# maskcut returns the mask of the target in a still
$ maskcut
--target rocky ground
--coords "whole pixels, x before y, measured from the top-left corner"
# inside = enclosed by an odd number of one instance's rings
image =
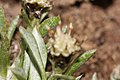
[[[74,37],[76,37],[78,41],[80,41],[84,38],[87,37],[87,39],[82,45],[83,48],[87,50],[96,48],[97,49],[97,53],[84,65],[75,73],[75,75],[79,75],[80,73],[84,73],[86,74],[84,78],[81,80],[90,80],[91,77],[94,72],[97,72],[99,80],[109,80],[110,73],[112,72],[113,68],[119,64],[120,64],[120,22],[120,0],[102,0],[86,1],[82,2],[78,0],[53,0],[54,4],[54,8],[53,9],[50,13],[50,16],[55,16],[60,15],[61,17],[62,22],[65,26],[67,23],[67,25],[71,22],[73,23],[74,29]],[[9,26],[9,21],[18,14],[20,14],[20,10],[21,10],[18,0],[0,0],[0,6],[4,6],[3,7],[5,10],[5,14],[7,18],[8,24]]]

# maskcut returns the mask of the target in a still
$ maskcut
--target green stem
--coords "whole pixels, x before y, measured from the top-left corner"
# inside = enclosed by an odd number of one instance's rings
[[[56,74],[55,73],[55,64],[49,57],[48,59],[50,62],[52,66],[52,71],[51,76],[47,79],[50,80],[55,80],[52,75]]]

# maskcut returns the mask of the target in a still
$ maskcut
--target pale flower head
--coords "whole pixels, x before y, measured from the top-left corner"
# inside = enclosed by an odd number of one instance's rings
[[[66,33],[62,32],[61,26],[60,28],[59,25],[56,29],[56,31],[53,37],[54,38],[50,38],[47,43],[48,49],[50,51],[51,55],[58,56],[63,55],[61,56],[68,57],[70,55],[75,53],[75,51],[79,51],[80,49],[81,48],[76,45],[76,39],[71,36],[71,31],[73,27],[72,28],[72,24],[69,24],[71,25],[67,28],[69,29]]]

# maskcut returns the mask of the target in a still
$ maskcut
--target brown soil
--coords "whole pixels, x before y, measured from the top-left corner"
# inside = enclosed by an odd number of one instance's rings
[[[80,73],[84,73],[86,74],[84,78],[81,80],[91,80],[92,74],[95,72],[97,72],[99,80],[109,80],[110,73],[112,72],[113,68],[119,64],[120,64],[119,59],[120,61],[120,8],[120,0],[94,0],[94,2],[79,2],[79,0],[53,0],[54,2],[54,7],[50,14],[50,16],[55,16],[60,15],[63,24],[68,24],[71,22],[73,23],[74,29],[74,37],[75,37],[80,41],[87,36],[87,41],[85,41],[82,45],[83,48],[87,50],[92,49],[97,49],[97,53],[84,65],[76,72],[76,75],[79,75]],[[2,5],[4,7],[7,18],[7,20],[12,20],[10,19],[16,16],[16,15],[20,13],[20,5],[19,5],[17,0],[0,0],[0,5]]]

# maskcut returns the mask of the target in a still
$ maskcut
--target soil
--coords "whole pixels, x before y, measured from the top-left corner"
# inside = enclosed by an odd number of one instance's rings
[[[84,65],[75,73],[76,76],[82,74],[80,73],[85,73],[85,77],[81,80],[91,80],[91,78],[94,72],[97,72],[98,80],[110,80],[109,78],[113,68],[120,64],[120,22],[120,0],[99,0],[87,1],[87,0],[82,2],[79,0],[53,0],[54,4],[53,10],[50,12],[50,16],[55,16],[59,15],[61,16],[62,24],[67,25],[65,24],[69,25],[69,23],[73,23],[74,29],[74,37],[76,37],[78,41],[82,42],[81,41],[81,40],[87,37],[87,39],[82,45],[82,46],[85,50],[96,49],[97,49],[97,53]],[[20,5],[18,1],[19,0],[0,0],[0,5],[2,5],[5,10],[5,14],[7,18],[8,24],[10,20],[18,14],[20,14]]]

